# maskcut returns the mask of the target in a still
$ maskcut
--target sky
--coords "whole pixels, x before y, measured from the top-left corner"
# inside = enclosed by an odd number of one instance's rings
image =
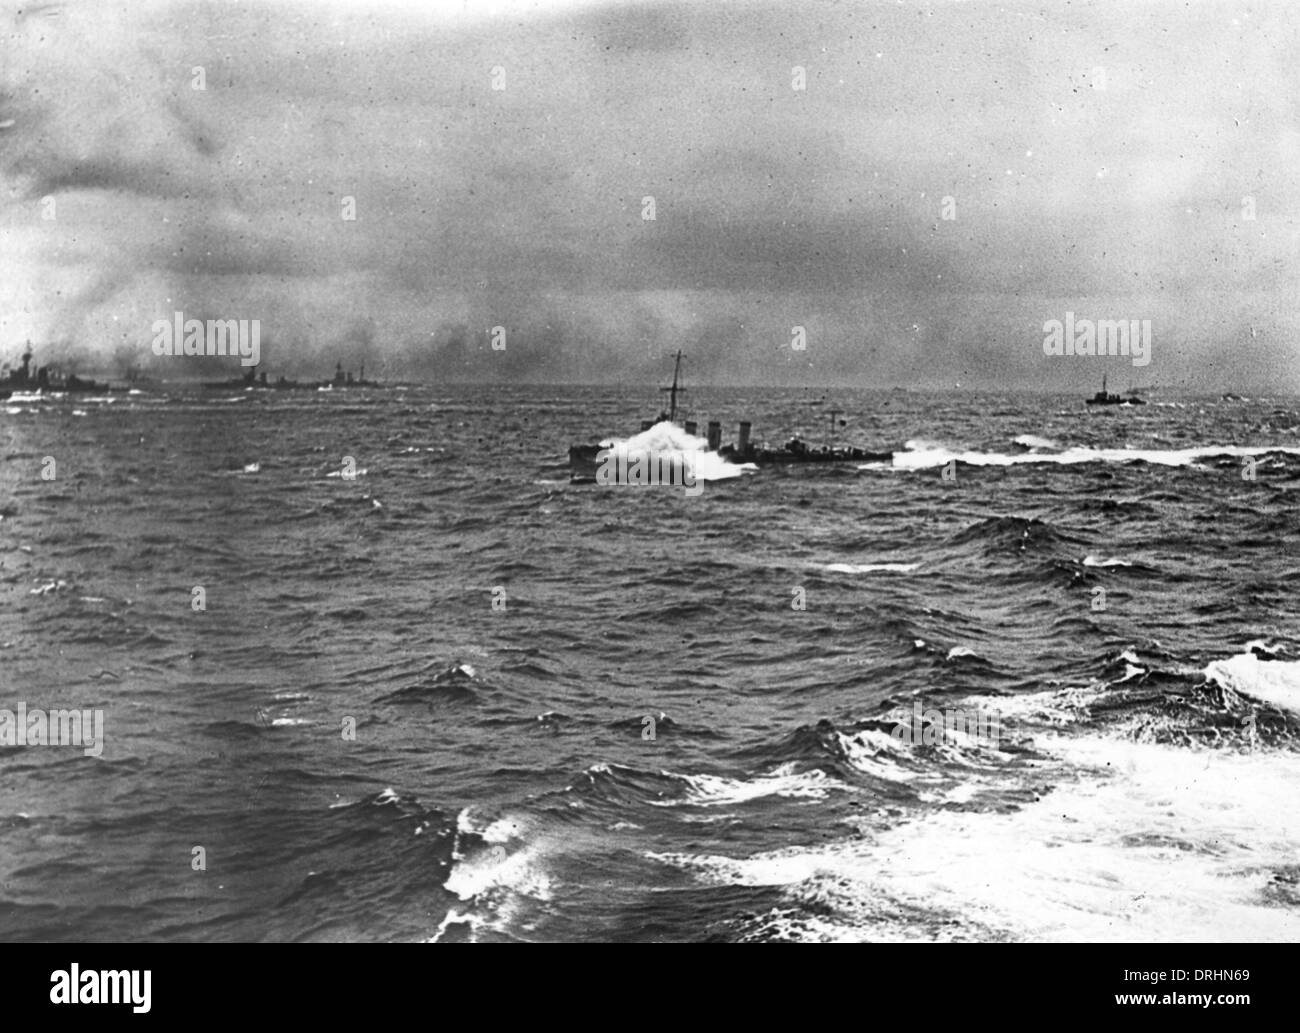
[[[1292,2],[769,2],[765,0],[296,2],[0,2],[0,358],[12,363],[30,338],[40,360],[115,374],[135,365],[161,376],[232,375],[238,360],[154,356],[156,319],[260,319],[263,370],[315,378],[365,360],[368,374],[434,381],[660,383],[680,347],[694,383],[1096,391],[1100,381],[1191,391],[1300,391],[1296,291],[1300,269],[1300,6]],[[1151,359],[1044,354],[1045,322],[1075,319],[1151,320]]]

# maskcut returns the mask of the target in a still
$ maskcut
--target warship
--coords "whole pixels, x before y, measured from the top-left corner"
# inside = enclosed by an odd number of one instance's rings
[[[16,393],[27,392],[45,394],[103,394],[113,392],[125,392],[126,388],[110,386],[90,379],[62,373],[48,365],[36,368],[34,373],[31,366],[33,354],[29,340],[21,359],[21,365],[9,371],[0,381],[0,399],[5,399]]]
[[[735,441],[723,445],[721,421],[707,421],[705,438],[708,451],[716,453],[727,462],[736,465],[752,464],[756,467],[854,462],[879,462],[892,460],[893,451],[873,451],[855,447],[826,445],[815,447],[795,437],[783,445],[774,447],[753,441],[752,421],[739,421]],[[678,397],[687,391],[680,383],[682,351],[676,352],[672,384],[659,390],[668,395],[668,407],[654,419],[643,420],[640,428],[643,433],[663,423],[698,438],[699,423],[695,420],[678,421]],[[608,447],[601,443],[569,446],[570,481],[576,483],[594,483],[602,452]],[[833,434],[837,419],[844,410],[827,409]]]
[[[219,381],[206,381],[201,384],[202,390],[211,391],[278,390],[304,390],[309,391],[357,388],[379,388],[385,385],[364,378],[364,362],[361,363],[359,372],[356,376],[350,371],[345,371],[340,361],[331,380],[303,382],[288,379],[282,375],[272,382],[265,371],[258,372],[257,367],[250,367],[243,375]]]
[[[1108,393],[1106,376],[1104,373],[1102,389],[1091,398],[1086,400],[1086,405],[1145,405],[1146,401],[1131,389],[1127,396]]]

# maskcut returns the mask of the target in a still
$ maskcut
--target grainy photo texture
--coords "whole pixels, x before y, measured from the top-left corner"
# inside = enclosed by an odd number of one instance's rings
[[[331,0],[2,0],[0,41],[0,941],[17,942],[1293,941],[1299,938],[1300,482],[1300,229],[1300,9],[1290,0],[1096,3],[830,0]],[[105,982],[72,954],[48,990],[56,1004],[149,989]]]

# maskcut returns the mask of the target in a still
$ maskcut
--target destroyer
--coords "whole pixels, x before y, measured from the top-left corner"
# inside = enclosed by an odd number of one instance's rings
[[[1108,393],[1106,387],[1106,377],[1104,373],[1102,389],[1091,398],[1086,400],[1086,404],[1091,405],[1145,405],[1147,401],[1131,390],[1127,396]]]
[[[721,421],[708,421],[706,435],[707,451],[716,453],[730,464],[752,464],[759,466],[852,462],[886,462],[892,459],[893,451],[871,451],[855,447],[826,445],[814,447],[795,437],[782,446],[756,445],[752,439],[752,422],[739,421],[735,442],[722,445]],[[663,423],[697,437],[699,424],[694,420],[678,421],[678,396],[687,390],[679,384],[682,354],[679,350],[676,354],[672,384],[660,390],[668,395],[668,409],[660,413],[657,419],[643,421],[640,431],[645,432]],[[593,483],[597,481],[598,465],[608,449],[608,443],[586,445],[572,445],[569,450],[570,480],[576,483]],[[829,409],[828,414],[833,432],[836,420],[843,410]]]

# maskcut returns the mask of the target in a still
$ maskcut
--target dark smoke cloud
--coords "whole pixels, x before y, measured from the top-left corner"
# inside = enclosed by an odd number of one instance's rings
[[[170,376],[187,364],[150,355],[151,323],[179,309],[192,318],[260,318],[270,375],[326,376],[337,361],[398,377],[500,381],[659,381],[673,349],[687,350],[696,382],[896,384],[1094,390],[1098,366],[1042,356],[1042,324],[1071,310],[1083,317],[1152,319],[1155,360],[1135,378],[1180,387],[1296,389],[1295,239],[1289,201],[1300,191],[1300,143],[1293,131],[1298,17],[1283,0],[1244,9],[1221,2],[1111,8],[1028,5],[582,3],[483,17],[469,4],[150,3],[0,7],[8,48],[0,80],[0,355],[9,356],[30,336],[45,356],[153,367]],[[808,351],[791,350],[794,326],[806,328]],[[807,90],[791,89],[793,66],[806,69]],[[507,348],[490,348],[494,326],[506,327]],[[644,197],[655,197],[656,220],[642,219]],[[506,89],[490,88],[494,68],[505,69]],[[193,90],[193,68],[202,67],[207,89]]]

